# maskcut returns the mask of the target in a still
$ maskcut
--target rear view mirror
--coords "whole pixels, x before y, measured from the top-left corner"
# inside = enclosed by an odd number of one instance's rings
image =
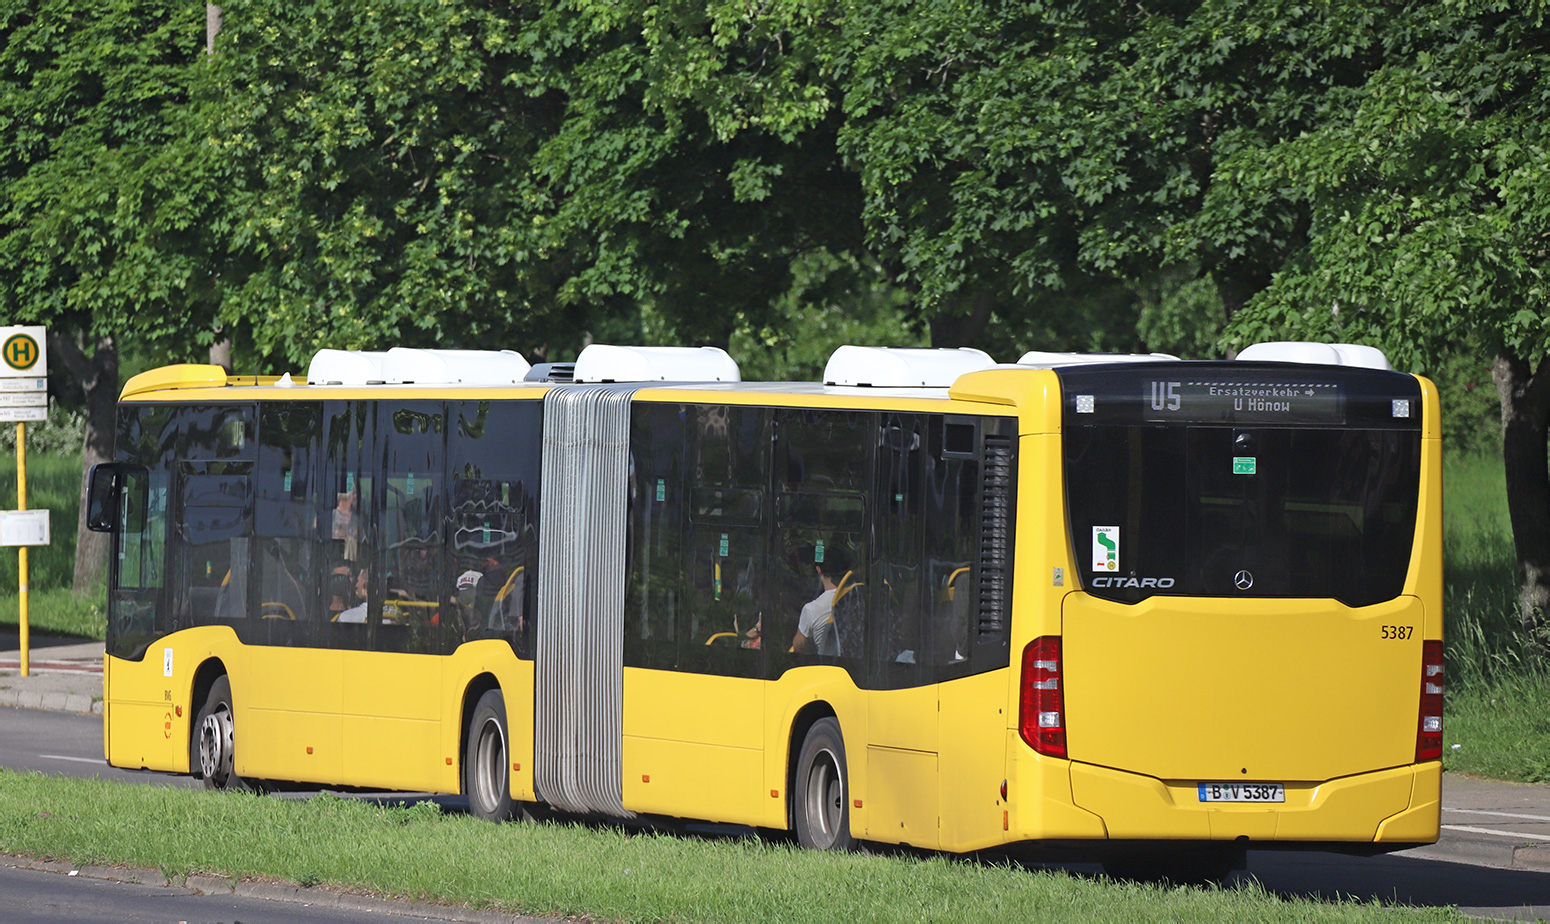
[[[113,532],[119,518],[119,502],[131,471],[140,468],[119,463],[105,463],[92,466],[88,480],[86,525],[89,530],[100,532]]]

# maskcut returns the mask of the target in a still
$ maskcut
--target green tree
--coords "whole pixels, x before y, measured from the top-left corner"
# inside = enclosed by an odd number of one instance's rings
[[[213,286],[201,229],[211,190],[202,184],[200,150],[185,145],[180,119],[200,53],[203,27],[200,11],[188,5],[154,0],[17,0],[0,11],[0,307],[5,318],[49,326],[57,395],[87,407],[83,458],[87,467],[111,457],[119,343],[130,334],[177,356],[188,355],[201,332],[207,345]],[[97,584],[107,557],[102,535],[79,528],[74,585],[79,592]]]
[[[1462,344],[1482,347],[1498,392],[1509,507],[1519,567],[1521,619],[1528,636],[1542,652],[1550,648],[1545,619],[1550,607],[1550,476],[1547,472],[1547,438],[1550,434],[1550,370],[1544,365],[1550,322],[1545,282],[1550,224],[1550,39],[1541,5],[1523,12],[1513,4],[1403,3],[1387,9],[1370,34],[1372,64],[1362,81],[1330,100],[1316,128],[1294,137],[1261,138],[1241,145],[1219,168],[1235,181],[1205,202],[1199,224],[1208,227],[1228,210],[1231,197],[1287,199],[1310,213],[1308,243],[1291,257],[1240,319],[1234,334],[1247,339],[1278,331],[1386,344],[1399,363],[1414,368],[1437,367]]]

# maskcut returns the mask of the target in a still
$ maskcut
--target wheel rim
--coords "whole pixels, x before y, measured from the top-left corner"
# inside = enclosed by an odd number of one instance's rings
[[[200,757],[201,771],[206,779],[218,785],[224,784],[230,776],[233,760],[233,726],[228,706],[223,703],[203,720],[200,730]]]
[[[805,796],[805,814],[810,835],[816,847],[826,848],[832,845],[837,839],[844,810],[844,787],[837,760],[832,751],[825,749],[816,754],[807,778]]]
[[[498,721],[492,718],[484,722],[480,728],[477,736],[473,772],[473,795],[477,802],[479,810],[487,814],[496,810],[504,794],[504,772],[506,761],[506,750],[503,732]]]

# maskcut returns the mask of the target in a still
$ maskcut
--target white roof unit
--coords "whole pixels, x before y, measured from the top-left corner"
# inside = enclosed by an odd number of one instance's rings
[[[387,352],[350,351],[323,349],[316,352],[308,367],[307,380],[310,385],[360,385],[386,383],[385,368]]]
[[[512,351],[436,350],[393,348],[385,352],[318,350],[309,365],[307,381],[313,385],[426,384],[505,385],[522,382],[531,366],[520,355]]]
[[[1074,353],[1064,352],[1030,351],[1018,359],[1017,365],[1039,368],[1050,368],[1058,366],[1086,364],[1143,362],[1154,361],[1177,361],[1179,357],[1169,354],[1160,353],[1138,354]]]
[[[583,349],[574,366],[573,381],[577,383],[646,382],[741,382],[739,366],[725,351],[715,347],[651,347],[592,344]]]
[[[1382,351],[1374,347],[1358,344],[1330,344],[1302,341],[1273,341],[1257,343],[1243,349],[1235,358],[1240,361],[1262,361],[1351,366],[1391,371],[1392,367]]]
[[[522,383],[532,366],[516,351],[456,350],[442,350],[394,348],[387,352],[387,372],[392,380],[419,383],[436,383],[482,385],[502,385]]]
[[[977,349],[965,347],[954,349],[871,347],[843,345],[835,350],[826,364],[823,380],[826,385],[873,387],[949,387],[961,375],[994,367],[995,362],[988,354]]]

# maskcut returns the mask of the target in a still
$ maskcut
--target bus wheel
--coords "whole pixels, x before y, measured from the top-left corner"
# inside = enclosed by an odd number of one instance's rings
[[[207,789],[221,789],[252,790],[251,786],[234,772],[234,726],[231,690],[228,676],[222,675],[213,684],[197,717],[192,737],[190,758],[191,768],[197,767]]]
[[[470,813],[482,819],[500,822],[512,818],[513,808],[510,787],[506,713],[502,694],[497,688],[485,692],[477,703],[468,732],[464,763],[464,792],[468,799]]]
[[[849,789],[843,740],[838,722],[831,716],[816,721],[805,738],[798,761],[792,794],[794,805],[793,816],[798,841],[804,848],[824,850],[849,850],[856,844],[849,827],[847,804]]]

